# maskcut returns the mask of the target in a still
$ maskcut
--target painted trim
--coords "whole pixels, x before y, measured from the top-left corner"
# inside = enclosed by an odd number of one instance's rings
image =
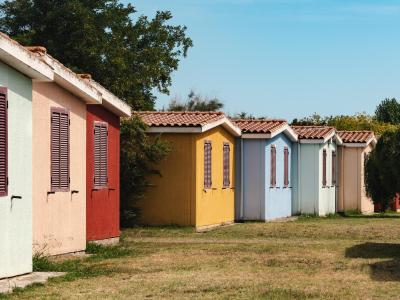
[[[82,99],[85,103],[90,104],[102,104],[102,97],[101,93],[89,84],[82,79],[76,74],[69,69],[64,66],[59,62],[47,54],[43,56],[40,56],[43,61],[49,65],[53,69],[54,75],[54,82],[61,86],[73,94],[77,96]]]
[[[34,80],[41,81],[52,81],[54,78],[54,74],[52,69],[46,64],[42,61],[33,53],[26,49],[21,45],[4,34],[0,32],[0,60],[30,78]]]
[[[201,126],[189,126],[185,127],[171,126],[149,126],[146,132],[153,133],[200,133],[205,132],[219,126],[222,126],[235,137],[239,137],[241,134],[241,130],[230,122],[228,118],[224,117],[220,119],[211,123]]]
[[[358,143],[344,142],[342,145],[342,146],[347,147],[360,147],[364,148],[371,144],[375,146],[377,142],[376,138],[372,137],[366,142],[362,143]]]
[[[297,142],[298,140],[298,136],[291,127],[287,124],[286,125],[271,133],[243,133],[242,136],[243,139],[270,139],[282,133],[286,135],[292,142]]]
[[[112,93],[94,80],[88,80],[89,84],[90,84],[102,94],[102,105],[107,109],[117,115],[121,117],[130,117],[131,115],[131,109],[129,105]]]
[[[299,143],[302,144],[322,144],[326,142],[324,139],[299,139]]]

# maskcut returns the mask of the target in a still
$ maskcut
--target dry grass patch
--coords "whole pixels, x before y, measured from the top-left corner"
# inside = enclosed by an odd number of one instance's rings
[[[241,299],[245,298],[264,299],[395,299],[400,293],[400,218],[338,218],[301,218],[294,222],[250,223],[240,224],[204,233],[196,233],[190,228],[147,228],[143,227],[125,230],[121,245],[128,252],[121,256],[113,255],[113,251],[103,251],[101,255],[85,259],[82,263],[87,266],[95,266],[110,272],[90,277],[77,277],[71,280],[56,279],[43,286],[34,287],[10,296],[10,298],[71,299],[130,299],[159,299],[163,298],[180,299]]]

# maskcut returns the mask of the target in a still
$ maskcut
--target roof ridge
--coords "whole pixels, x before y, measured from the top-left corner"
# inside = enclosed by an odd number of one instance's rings
[[[223,112],[209,111],[134,111],[134,113],[138,113],[139,114],[143,113],[160,114],[222,114],[220,115],[224,114]]]
[[[284,122],[288,123],[287,120],[283,119],[276,118],[275,120],[274,118],[268,119],[241,119],[229,118],[235,122]]]

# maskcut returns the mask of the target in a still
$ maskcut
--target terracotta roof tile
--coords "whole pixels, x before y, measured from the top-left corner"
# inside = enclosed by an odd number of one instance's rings
[[[323,139],[335,132],[335,128],[334,127],[326,126],[292,126],[293,130],[298,134],[298,138],[301,139]]]
[[[233,119],[232,121],[241,129],[243,133],[272,133],[280,129],[286,125],[288,124],[286,120],[278,119],[258,119],[260,120],[254,119]]]
[[[203,126],[214,122],[224,118],[226,116],[221,112],[162,112],[149,111],[145,112],[139,112],[135,113],[149,126],[166,127],[192,127]]]
[[[371,131],[338,131],[338,134],[345,144],[346,143],[364,143],[368,142],[375,137],[374,133]]]

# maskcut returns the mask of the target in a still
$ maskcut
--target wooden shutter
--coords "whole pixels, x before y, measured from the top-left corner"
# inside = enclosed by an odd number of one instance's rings
[[[107,187],[108,183],[108,124],[104,122],[97,122],[97,120],[94,124],[94,186],[97,188],[102,188]]]
[[[3,87],[0,87],[0,196],[7,196],[8,192],[8,128],[7,97],[7,88]]]
[[[52,108],[51,111],[51,191],[69,191],[70,185],[70,144],[69,146],[70,132],[69,113],[67,110],[60,108]]]
[[[271,147],[271,157],[270,174],[270,187],[275,187],[276,185],[276,148],[273,144]]]
[[[336,186],[337,181],[336,176],[336,165],[337,161],[336,156],[337,158],[336,151],[332,151],[332,186]]]
[[[204,188],[208,189],[212,187],[212,169],[211,171],[212,165],[212,146],[211,141],[205,141],[204,144]]]
[[[323,166],[322,183],[323,187],[326,187],[327,183],[327,177],[326,179],[327,171],[326,173],[327,169],[326,171],[327,164],[326,166],[327,162],[327,152],[324,148],[323,153]]]
[[[226,188],[230,187],[230,147],[229,143],[224,143],[223,148],[223,187]]]
[[[285,147],[284,150],[284,187],[288,187],[289,185],[289,151],[287,147]]]

